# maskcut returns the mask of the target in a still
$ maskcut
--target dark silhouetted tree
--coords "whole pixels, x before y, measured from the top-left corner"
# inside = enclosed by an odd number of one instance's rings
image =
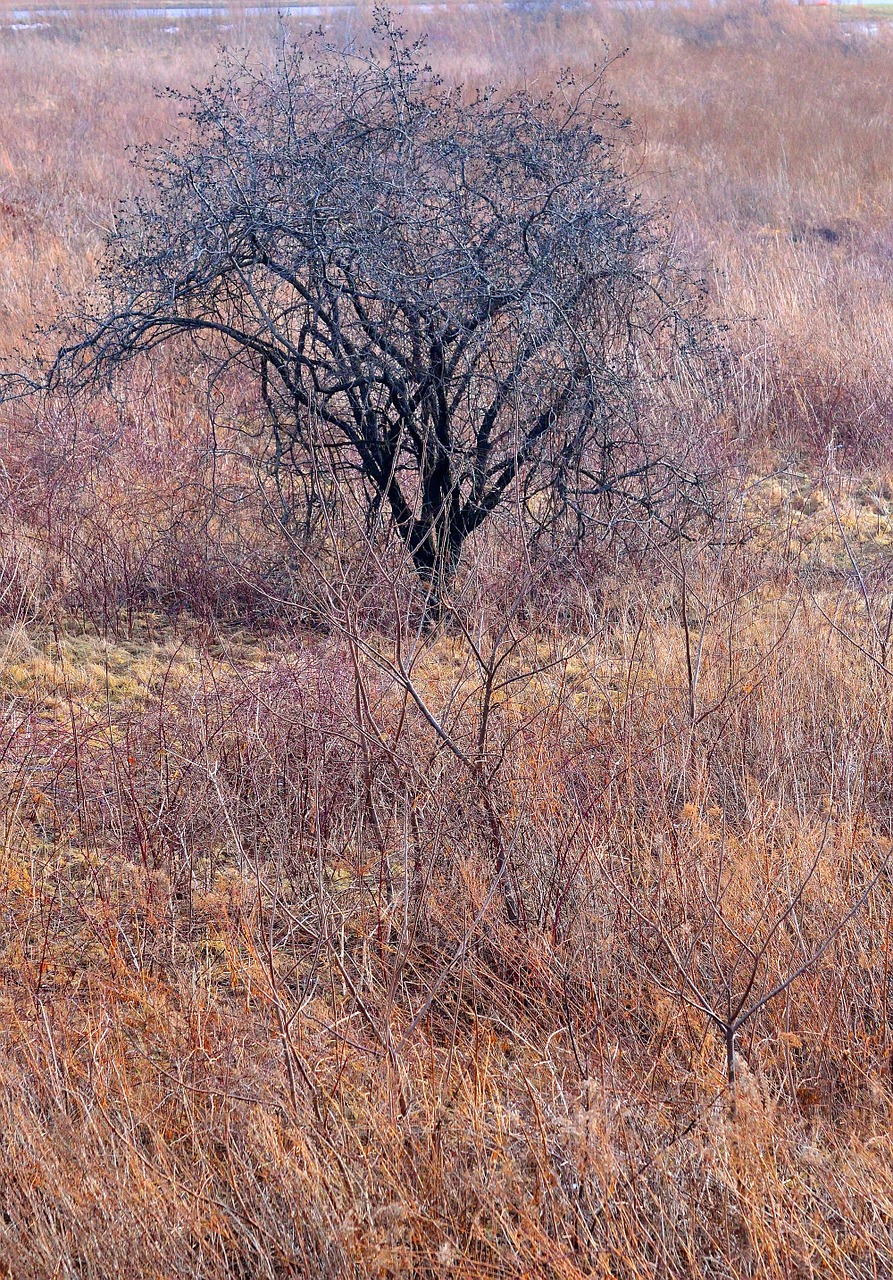
[[[185,126],[179,141],[139,155],[152,187],[110,233],[99,290],[79,316],[67,319],[43,385],[96,386],[134,356],[175,340],[192,343],[219,390],[251,386],[255,410],[243,424],[263,445],[264,464],[279,483],[281,521],[294,535],[326,492],[347,485],[372,528],[391,522],[410,553],[435,615],[468,539],[498,509],[518,515],[531,532],[563,528],[575,536],[648,519],[672,527],[700,498],[699,435],[713,368],[713,338],[697,293],[674,263],[662,219],[643,205],[624,173],[617,144],[625,125],[605,96],[602,73],[584,85],[565,78],[545,97],[493,90],[469,97],[441,82],[387,17],[380,17],[370,52],[285,43],[272,69],[226,63],[210,86],[183,99]]]

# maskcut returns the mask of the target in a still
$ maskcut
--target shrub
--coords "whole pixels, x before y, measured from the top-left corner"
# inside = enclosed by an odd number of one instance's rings
[[[581,84],[566,76],[548,96],[487,91],[468,98],[442,84],[386,16],[378,15],[375,46],[367,53],[285,44],[272,70],[226,62],[213,83],[183,100],[187,128],[179,141],[139,157],[154,190],[109,235],[99,297],[62,325],[62,346],[43,372],[45,386],[95,387],[136,355],[176,341],[183,361],[198,356],[208,373],[219,419],[251,442],[250,452],[274,483],[276,520],[292,539],[323,518],[361,516],[366,529],[396,528],[436,614],[468,538],[497,510],[515,512],[532,538],[561,528],[580,540],[596,525],[615,533],[646,519],[674,527],[703,501],[703,410],[716,368],[715,331],[705,318],[698,291],[673,260],[665,225],[631,189],[618,148],[626,125],[606,96],[602,73]]]

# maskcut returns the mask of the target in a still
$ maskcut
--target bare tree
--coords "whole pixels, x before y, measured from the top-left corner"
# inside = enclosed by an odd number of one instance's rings
[[[185,129],[178,141],[139,155],[152,192],[123,216],[109,238],[100,289],[76,319],[67,319],[43,372],[43,386],[97,386],[130,358],[177,339],[194,344],[222,404],[249,406],[229,419],[256,438],[264,466],[277,482],[279,519],[293,535],[328,493],[344,493],[343,478],[372,528],[391,521],[406,546],[436,614],[468,538],[499,508],[518,513],[530,532],[562,527],[578,538],[597,520],[604,529],[651,517],[673,526],[702,499],[702,471],[692,460],[716,347],[698,293],[673,260],[663,222],[631,189],[617,145],[626,124],[606,96],[601,71],[583,85],[564,78],[547,96],[489,91],[470,96],[443,84],[386,16],[380,13],[369,52],[284,43],[272,69],[226,61],[211,85],[182,99]]]

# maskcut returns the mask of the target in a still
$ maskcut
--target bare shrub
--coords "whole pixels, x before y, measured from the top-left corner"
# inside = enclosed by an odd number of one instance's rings
[[[108,241],[98,297],[62,328],[63,346],[44,374],[47,387],[96,387],[137,354],[183,338],[208,370],[219,421],[247,437],[278,486],[278,519],[292,537],[344,498],[343,479],[371,529],[391,522],[407,548],[436,615],[466,540],[498,509],[516,515],[536,534],[562,526],[581,539],[595,524],[616,533],[647,520],[675,528],[705,504],[703,436],[715,389],[717,341],[693,285],[675,262],[661,220],[632,190],[617,145],[625,128],[597,72],[579,82],[568,75],[544,98],[524,91],[463,93],[443,85],[386,16],[380,15],[371,51],[285,46],[271,70],[224,64],[218,80],[184,100],[188,129],[180,143],[141,155],[153,194],[120,220]],[[245,412],[233,404],[244,387],[251,388]]]
[[[54,599],[103,632],[132,631],[136,619],[150,611],[173,620],[184,614],[204,622],[268,624],[274,622],[285,601],[300,609],[302,592],[283,554],[280,537],[264,525],[266,501],[252,472],[231,456],[215,449],[202,414],[203,398],[186,379],[158,378],[159,368],[135,364],[122,381],[118,403],[102,395],[46,398],[33,413],[13,413],[7,432],[7,506],[19,529],[18,540],[41,570],[40,600]]]

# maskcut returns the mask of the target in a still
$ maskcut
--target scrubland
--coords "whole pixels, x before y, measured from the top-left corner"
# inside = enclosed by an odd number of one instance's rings
[[[508,535],[480,540],[459,583],[456,625],[419,634],[388,558],[331,568],[327,583],[288,565],[233,460],[209,450],[200,372],[167,358],[135,372],[126,399],[6,406],[0,425],[0,1272],[12,1276],[881,1277],[893,1274],[893,992],[893,653],[893,467],[893,35],[821,10],[746,7],[529,13],[451,9],[406,19],[431,31],[430,58],[448,80],[541,83],[629,48],[608,75],[638,134],[629,162],[646,200],[664,200],[681,252],[701,270],[736,359],[716,445],[725,482],[710,538],[533,566]],[[205,81],[220,41],[271,50],[274,24],[242,16],[229,29],[85,15],[47,30],[0,32],[0,345],[9,357],[93,275],[104,232],[135,180],[125,149],[173,130],[177,105],[151,91]],[[332,19],[360,30],[368,14]]]

